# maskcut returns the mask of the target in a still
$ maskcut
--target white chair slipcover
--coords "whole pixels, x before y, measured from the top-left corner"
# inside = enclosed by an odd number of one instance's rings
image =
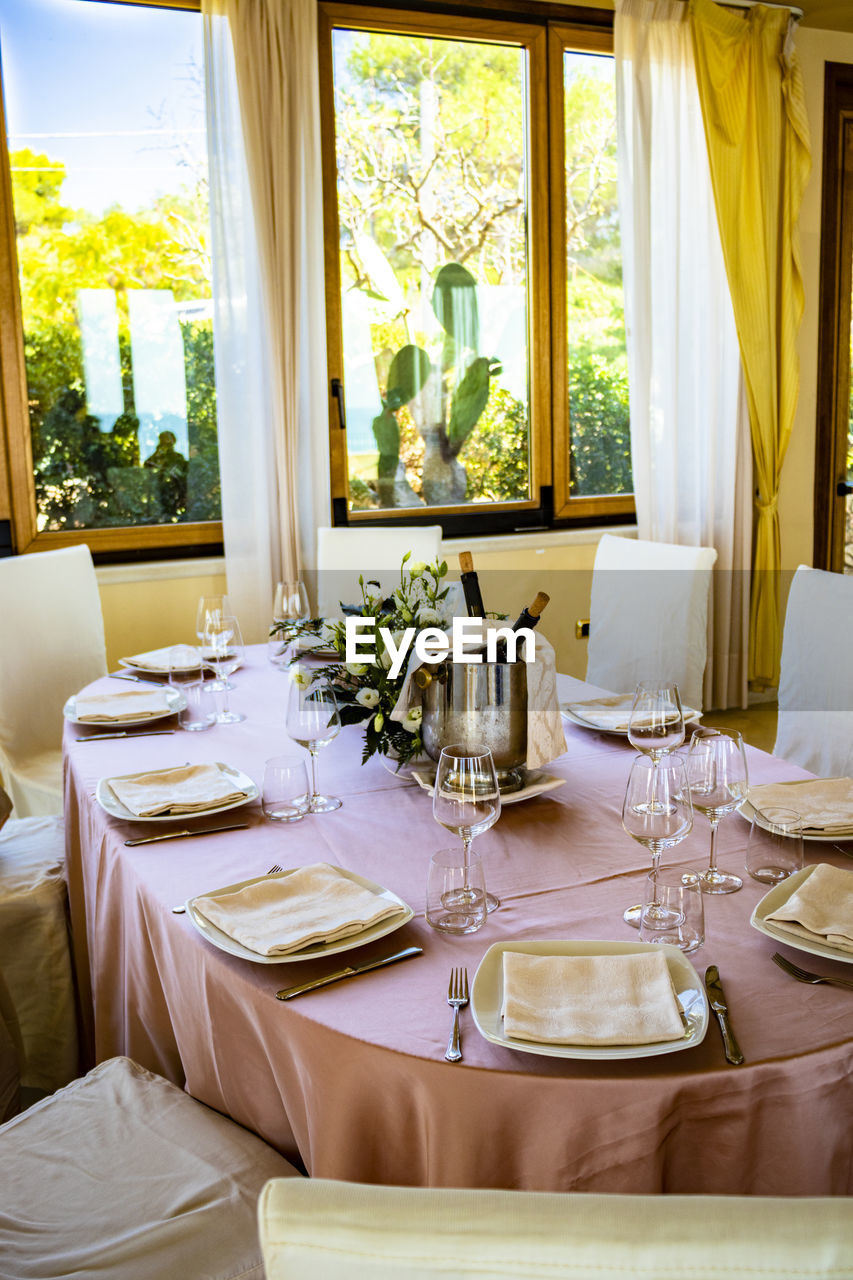
[[[67,920],[67,888],[64,876],[64,825],[59,817],[35,817],[9,820],[0,831],[0,976],[5,984],[18,1021],[22,1044],[21,1085],[50,1093],[78,1075],[78,1034]]]
[[[723,1276],[789,1280],[850,1280],[853,1275],[853,1201],[847,1198],[804,1199],[538,1193],[509,1191],[397,1188],[305,1179],[272,1182],[263,1189],[259,1204],[259,1222],[267,1280],[457,1280],[469,1276],[481,1280],[718,1280]]]
[[[0,974],[0,1125],[18,1113],[20,1102],[20,1065],[23,1055],[23,1049],[17,1017],[1,971]]]
[[[777,735],[773,754],[790,760],[820,776],[853,776],[853,577],[800,566],[794,575],[788,598],[783,634],[778,701]]]
[[[703,679],[707,653],[708,607],[712,570],[718,554],[713,548],[684,546],[604,535],[599,542],[594,562],[590,610],[587,681],[615,693],[631,693],[638,681],[653,680],[678,684],[683,703],[697,710],[703,710]]]
[[[299,1176],[290,1164],[253,1134],[190,1098],[180,1089],[125,1058],[113,1058],[0,1127],[0,1277],[4,1280],[46,1280],[64,1275],[89,1280],[264,1280],[257,1226],[257,1200],[268,1178],[285,1179]]]
[[[442,530],[440,525],[419,526],[318,528],[317,535],[318,613],[325,617],[340,616],[340,602],[357,604],[362,600],[357,577],[378,578],[386,595],[398,584],[402,558],[407,551],[411,551],[411,560],[432,563],[440,557]]]
[[[62,809],[61,747],[62,708],[68,697],[106,672],[106,655],[100,598],[91,556],[86,546],[0,558],[0,772],[18,817],[59,813]]]

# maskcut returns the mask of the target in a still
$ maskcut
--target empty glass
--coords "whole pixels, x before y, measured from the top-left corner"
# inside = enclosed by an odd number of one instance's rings
[[[628,726],[628,739],[638,752],[649,755],[655,762],[659,761],[664,752],[675,749],[684,742],[685,734],[684,716],[677,684],[661,685],[655,683],[641,682],[636,685]]]
[[[181,683],[180,691],[186,701],[186,706],[179,711],[178,719],[181,729],[189,731],[201,731],[209,729],[216,723],[216,710],[214,690],[211,683],[203,680]]]
[[[693,825],[693,813],[685,763],[681,755],[667,752],[657,762],[649,755],[638,756],[633,760],[626,788],[622,812],[622,827],[632,838],[649,849],[652,856],[652,880],[657,873],[662,852],[677,844],[689,834]],[[623,914],[624,922],[639,927],[643,906],[641,902],[627,908]]]
[[[734,811],[748,794],[748,769],[742,736],[734,730],[721,731],[712,727],[702,727],[693,733],[686,759],[689,785],[694,808],[708,816],[711,830],[709,867],[700,875],[703,892],[717,894],[729,893],[740,889],[743,882],[739,876],[717,868],[716,857],[717,828],[722,817]]]
[[[693,871],[668,868],[648,876],[640,922],[640,940],[651,943],[667,943],[675,946],[689,955],[703,945],[705,935],[704,906],[699,875]]]
[[[293,822],[301,820],[308,811],[309,801],[307,772],[304,758],[295,754],[274,757],[265,762],[262,792],[262,810],[267,819],[278,822]]]
[[[323,677],[312,680],[295,668],[289,693],[286,717],[286,731],[293,740],[310,752],[310,784],[309,813],[329,812],[340,808],[342,802],[339,798],[320,795],[317,791],[317,771],[316,760],[319,749],[329,744],[339,733],[341,726],[339,711],[333,688]]]
[[[804,821],[798,812],[780,807],[769,807],[753,817],[748,839],[745,865],[748,873],[753,879],[765,884],[776,884],[803,867],[804,862],[802,829]]]
[[[270,635],[267,651],[269,660],[275,665],[285,666],[290,662],[291,648],[298,625],[310,619],[310,607],[306,588],[301,580],[277,582],[273,605],[273,628]]]
[[[226,678],[238,668],[242,660],[244,648],[239,623],[235,617],[224,615],[210,622],[205,632],[202,652],[205,664],[214,671],[217,677],[216,687],[223,692],[222,707],[216,717],[218,723],[222,724],[242,722],[245,718],[244,714],[230,710],[228,691],[231,687]]]
[[[487,916],[485,884],[482,861],[478,853],[455,846],[438,850],[431,857],[428,876],[426,912],[427,922],[437,931],[453,934],[466,934],[478,930],[485,922]]]
[[[463,843],[463,863],[469,858],[474,837],[490,828],[498,819],[501,809],[501,796],[491,750],[483,747],[468,748],[460,744],[453,744],[442,748],[437,767],[433,795],[433,815],[436,821],[446,829],[459,835]],[[500,906],[498,898],[489,893],[485,895],[487,909],[491,911]]]

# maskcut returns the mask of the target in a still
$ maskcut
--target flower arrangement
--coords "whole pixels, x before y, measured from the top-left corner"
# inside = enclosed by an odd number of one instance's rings
[[[398,761],[398,768],[423,752],[420,707],[413,707],[402,721],[391,720],[391,715],[402,690],[406,674],[405,668],[395,678],[390,675],[391,657],[376,629],[376,658],[370,662],[345,663],[345,625],[343,621],[328,624],[319,618],[300,625],[294,632],[304,641],[316,639],[316,644],[303,649],[303,654],[322,653],[333,647],[341,660],[323,666],[312,673],[314,678],[325,677],[333,687],[339,704],[342,724],[365,724],[362,764],[376,752]],[[401,563],[400,582],[389,598],[383,599],[378,592],[379,582],[358,577],[362,600],[360,606],[342,605],[349,615],[377,618],[398,644],[404,629],[448,626],[445,603],[450,587],[442,584],[448,570],[446,562],[410,562],[411,553],[407,552]],[[297,669],[291,673],[299,681],[302,673]]]

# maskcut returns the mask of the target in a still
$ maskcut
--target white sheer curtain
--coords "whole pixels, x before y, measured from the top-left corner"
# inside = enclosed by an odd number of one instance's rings
[[[294,577],[314,562],[316,527],[328,522],[329,492],[322,212],[317,61],[316,3],[308,0],[203,0],[207,113],[214,272],[215,348],[222,503],[228,591],[246,640],[258,641],[267,636],[275,581]]]
[[[632,459],[639,537],[652,540],[716,548],[718,555],[712,590],[704,705],[713,709],[746,704],[751,514],[751,452],[738,342],[717,225],[693,57],[687,5],[678,0],[616,0],[615,38],[620,218],[623,254],[630,393]]]

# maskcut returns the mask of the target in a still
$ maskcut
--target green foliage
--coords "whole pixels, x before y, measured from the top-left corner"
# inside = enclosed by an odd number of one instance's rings
[[[583,496],[632,493],[632,483],[629,422],[628,378],[624,365],[608,361],[598,354],[577,355],[570,366],[569,381],[571,447],[571,491],[574,496]]]
[[[525,406],[503,389],[494,387],[483,414],[460,455],[465,466],[467,477],[466,502],[496,502],[517,501],[529,498],[529,430]]]

